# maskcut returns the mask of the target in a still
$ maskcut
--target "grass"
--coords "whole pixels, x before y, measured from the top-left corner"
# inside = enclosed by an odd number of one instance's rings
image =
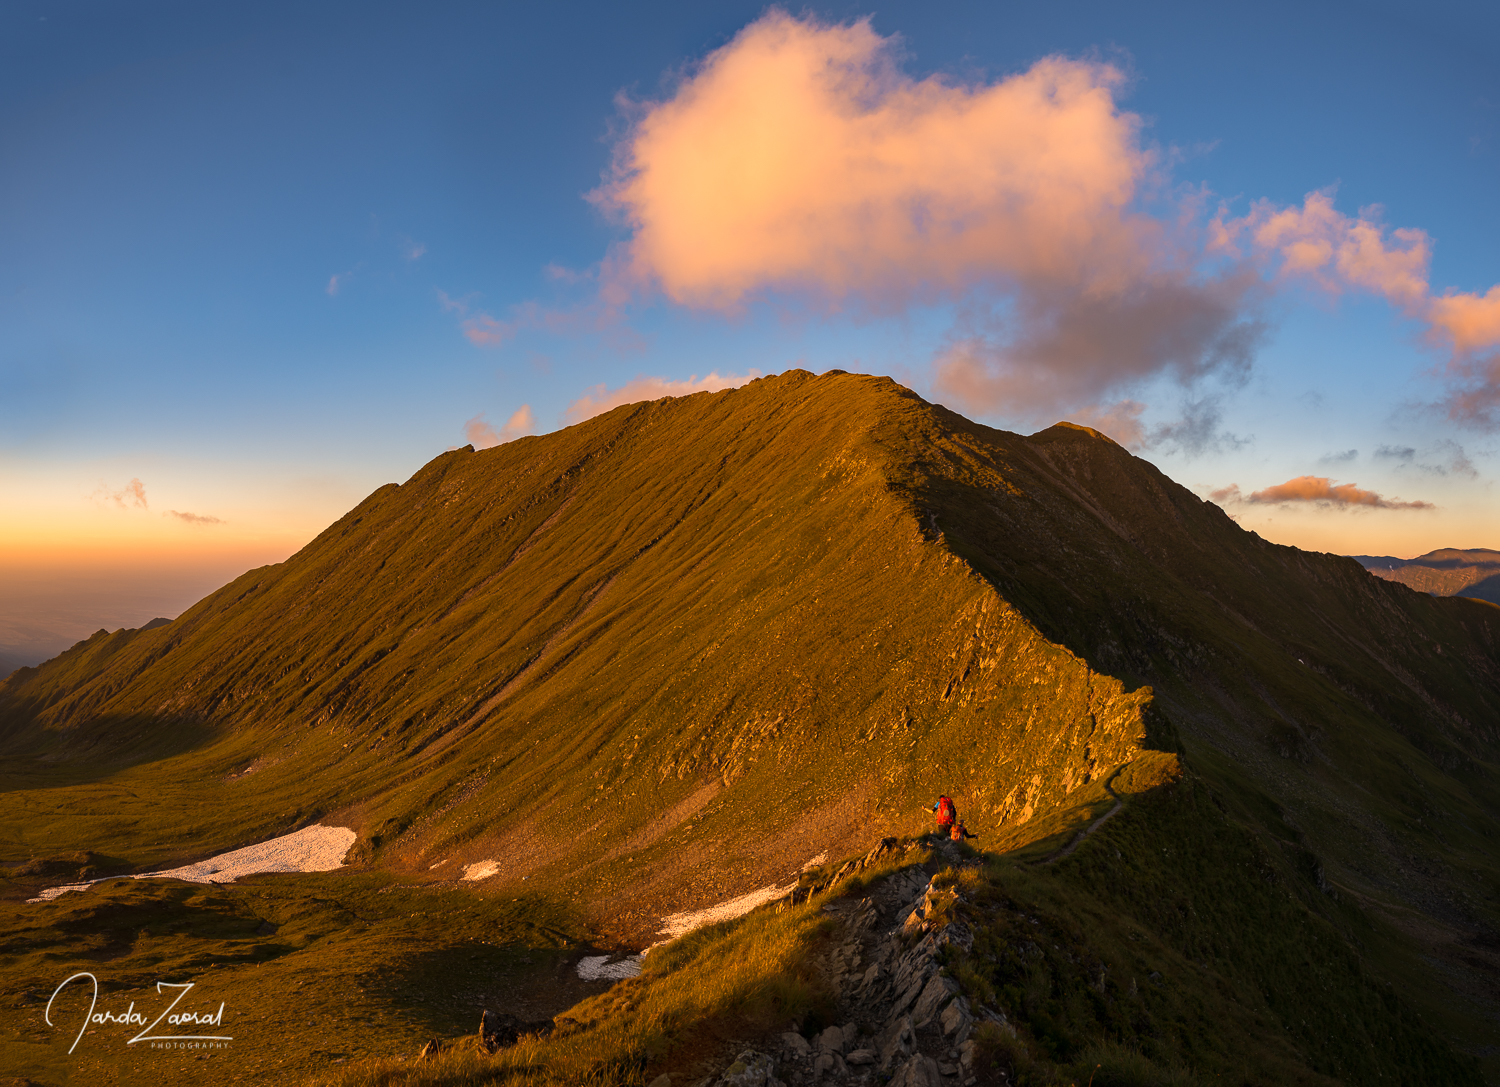
[[[628,1086],[647,1083],[665,1070],[680,1071],[720,1052],[731,1039],[768,1034],[809,1017],[832,1015],[832,997],[812,966],[813,955],[834,924],[820,909],[823,897],[780,911],[761,909],[742,919],[708,926],[650,953],[641,976],[626,980],[570,1009],[552,1036],[526,1038],[492,1056],[480,1055],[471,1039],[454,1039],[438,1058],[414,1068],[409,1061],[375,1060],[310,1081],[334,1087],[377,1085],[515,1083],[550,1087],[592,1083]]]
[[[46,1083],[78,1080],[135,1082],[251,1080],[285,1082],[366,1054],[416,1051],[430,1038],[476,1029],[482,1008],[531,1009],[531,1017],[546,1020],[590,989],[582,983],[558,984],[590,934],[575,915],[541,897],[512,900],[406,885],[376,874],[339,873],[250,877],[226,887],[146,881],[113,881],[45,903],[0,905],[0,1001],[12,1009],[0,1031],[8,1071]],[[225,1006],[222,1032],[235,1040],[223,1051],[168,1053],[125,1044],[136,1029],[94,1026],[70,1056],[61,1024],[81,1021],[87,994],[75,987],[64,991],[53,1011],[54,1027],[43,1020],[47,1002],[57,985],[78,970],[92,971],[100,981],[100,1010],[160,1009],[155,983],[191,981],[196,986],[181,1008]]]

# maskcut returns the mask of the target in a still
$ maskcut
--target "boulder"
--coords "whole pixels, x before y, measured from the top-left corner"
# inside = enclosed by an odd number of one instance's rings
[[[744,1050],[716,1081],[717,1087],[784,1087],[781,1081],[774,1076],[775,1065],[772,1057],[752,1049]]]
[[[924,1029],[959,992],[959,985],[951,978],[934,975],[923,989],[912,1010],[911,1017],[916,1029]]]
[[[847,1054],[846,1060],[849,1065],[860,1066],[874,1064],[878,1055],[871,1049],[862,1048],[854,1050]]]
[[[890,1069],[893,1064],[903,1060],[915,1050],[915,1031],[910,1017],[902,1016],[889,1024],[879,1040],[880,1068],[883,1071]]]
[[[802,1035],[794,1031],[782,1033],[781,1040],[783,1048],[796,1056],[804,1057],[809,1055],[811,1049],[810,1044]]]
[[[847,1068],[843,1058],[838,1053],[825,1050],[819,1054],[813,1065],[813,1077],[815,1081],[820,1079],[827,1075],[835,1079],[843,1079],[847,1074]]]
[[[818,1035],[817,1046],[821,1050],[842,1054],[845,1049],[845,1041],[842,1028],[838,1026],[830,1026]]]
[[[943,1087],[943,1078],[936,1061],[919,1053],[912,1055],[890,1080],[889,1087]]]
[[[940,1024],[944,1036],[952,1039],[956,1045],[961,1045],[967,1041],[973,1027],[974,1019],[966,997],[958,996],[945,1007],[940,1016]]]

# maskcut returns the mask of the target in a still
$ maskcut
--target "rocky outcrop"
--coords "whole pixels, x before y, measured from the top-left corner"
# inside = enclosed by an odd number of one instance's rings
[[[961,921],[945,921],[959,899],[953,889],[933,887],[930,870],[962,861],[955,846],[939,845],[934,861],[904,867],[875,884],[865,897],[834,899],[822,907],[842,920],[841,938],[824,956],[822,967],[836,992],[845,1021],[808,1036],[793,1030],[782,1034],[762,1050],[747,1050],[720,1076],[705,1083],[725,1087],[754,1083],[758,1087],[830,1085],[840,1087],[963,1087],[975,1083],[973,1034],[977,1016],[957,981],[944,972],[945,949],[972,950],[974,933]],[[842,866],[823,889],[902,848],[888,838],[867,856]],[[1001,1014],[985,1008],[983,1015],[1005,1025]]]

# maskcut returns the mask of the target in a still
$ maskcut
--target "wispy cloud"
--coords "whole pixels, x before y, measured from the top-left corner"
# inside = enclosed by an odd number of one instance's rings
[[[511,441],[519,437],[533,433],[535,429],[535,417],[529,405],[522,405],[498,431],[485,420],[482,413],[468,420],[464,425],[464,433],[470,444],[474,445],[476,449],[488,448]]]
[[[162,516],[171,516],[186,524],[200,526],[215,525],[225,523],[222,519],[212,516],[174,510],[169,510]]]
[[[1339,452],[1326,454],[1319,458],[1319,463],[1330,464],[1348,463],[1358,459],[1358,449],[1351,448],[1347,450]]]
[[[330,296],[335,296],[339,294],[341,287],[342,281],[347,278],[348,273],[331,275],[325,288],[325,293]]]
[[[659,377],[638,377],[613,391],[601,384],[586,390],[583,396],[570,403],[563,416],[568,424],[575,424],[624,404],[670,397],[685,396],[700,392],[715,392],[740,386],[761,376],[760,371],[752,370],[744,375],[729,374],[721,377],[715,371],[700,379],[696,374],[685,380],[671,380]]]
[[[132,508],[149,509],[144,486],[139,478],[133,478],[121,490],[112,490],[102,482],[90,497],[97,503],[104,504],[112,502],[120,509]]]
[[[1461,423],[1489,428],[1500,424],[1500,284],[1483,293],[1433,290],[1429,280],[1432,240],[1423,229],[1387,227],[1380,206],[1363,207],[1355,217],[1336,210],[1331,189],[1308,193],[1301,206],[1282,207],[1265,200],[1256,202],[1244,217],[1233,218],[1222,208],[1211,225],[1211,249],[1235,257],[1250,254],[1273,261],[1279,280],[1309,280],[1331,295],[1357,289],[1385,298],[1406,315],[1425,324],[1429,343],[1447,352],[1446,370],[1450,389],[1444,403],[1449,416]]]
[[[1409,468],[1431,475],[1441,476],[1456,475],[1472,479],[1478,477],[1478,472],[1462,445],[1450,439],[1443,439],[1421,454],[1414,447],[1382,445],[1375,452],[1377,458],[1395,461],[1398,470]]]
[[[423,243],[404,237],[400,242],[400,250],[402,258],[408,261],[418,261],[427,251],[427,246]]]
[[[1233,484],[1210,492],[1210,498],[1217,503],[1288,504],[1312,503],[1328,508],[1346,508],[1365,507],[1387,509],[1410,509],[1429,510],[1437,508],[1431,503],[1423,501],[1402,501],[1398,499],[1389,499],[1373,491],[1362,489],[1354,484],[1338,484],[1330,478],[1307,475],[1295,478],[1283,483],[1244,496],[1238,485]]]
[[[1180,418],[1147,427],[1141,419],[1147,405],[1129,398],[1107,406],[1092,406],[1069,414],[1071,421],[1092,427],[1132,450],[1180,451],[1195,456],[1209,451],[1246,444],[1249,440],[1221,429],[1222,411],[1220,399],[1214,395],[1184,401]]]

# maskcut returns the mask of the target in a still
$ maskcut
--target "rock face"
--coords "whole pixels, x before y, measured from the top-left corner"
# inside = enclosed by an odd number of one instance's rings
[[[976,1017],[956,980],[943,974],[943,951],[947,946],[972,949],[973,933],[961,922],[939,924],[937,906],[955,897],[951,890],[934,889],[926,867],[914,863],[884,878],[864,899],[837,899],[823,907],[842,921],[842,937],[827,955],[823,967],[839,995],[839,1008],[846,1021],[826,1028],[810,1039],[796,1032],[781,1033],[767,1055],[747,1049],[714,1084],[785,1083],[792,1087],[820,1084],[860,1087],[888,1083],[893,1087],[958,1087],[974,1083],[972,1033]],[[866,857],[841,867],[832,882],[892,853],[896,843],[887,839]],[[937,849],[938,865],[960,861],[958,851],[944,842]]]

